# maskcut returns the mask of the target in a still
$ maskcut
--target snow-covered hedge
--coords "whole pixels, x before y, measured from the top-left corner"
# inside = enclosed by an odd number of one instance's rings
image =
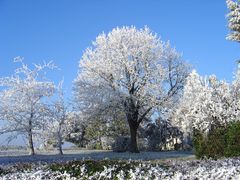
[[[127,161],[112,161],[108,160],[100,161],[76,161],[68,162],[63,164],[57,163],[49,165],[47,164],[37,164],[19,165],[4,167],[1,168],[1,179],[7,180],[22,179],[53,179],[51,180],[60,179],[74,180],[79,179],[240,179],[240,158],[230,158],[232,159],[212,160],[199,160],[179,161],[175,160],[162,162]]]

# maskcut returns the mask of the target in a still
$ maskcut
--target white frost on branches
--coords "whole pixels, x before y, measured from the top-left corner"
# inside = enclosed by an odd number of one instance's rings
[[[228,26],[231,31],[227,37],[227,39],[239,42],[240,40],[240,2],[237,0],[227,0],[227,6],[229,10],[229,12],[227,16],[229,21]]]
[[[0,131],[2,133],[16,132],[24,135],[28,138],[28,142],[31,154],[34,154],[33,139],[33,135],[41,129],[43,122],[44,107],[42,102],[44,101],[46,97],[49,97],[53,95],[55,88],[54,83],[50,81],[45,80],[41,77],[41,73],[45,68],[51,69],[55,68],[54,63],[45,63],[42,65],[34,65],[33,69],[29,68],[24,62],[23,64],[23,58],[17,57],[19,58],[15,58],[15,62],[21,62],[21,67],[16,69],[15,74],[9,77],[0,78],[0,85],[1,89],[0,94],[0,119],[8,122]]]
[[[74,93],[76,102],[85,113],[91,115],[103,113],[112,109],[119,109],[125,113],[130,127],[136,128],[146,117],[151,115],[157,107],[169,107],[172,102],[176,101],[178,95],[184,83],[188,70],[188,66],[183,62],[180,54],[173,48],[171,48],[169,42],[165,43],[160,40],[157,35],[153,33],[146,27],[143,29],[138,30],[134,27],[114,28],[109,34],[100,34],[93,43],[93,47],[87,49],[79,63],[79,72],[77,77],[74,82]]]
[[[135,104],[145,110],[160,104],[166,104],[169,100],[171,95],[175,94],[179,87],[177,83],[182,83],[180,77],[186,75],[185,71],[186,65],[181,61],[181,57],[176,51],[176,50],[170,47],[169,43],[165,43],[159,40],[156,35],[151,32],[147,27],[139,31],[134,27],[124,27],[122,28],[115,28],[108,34],[102,34],[97,37],[95,42],[93,42],[93,48],[88,48],[85,52],[79,64],[79,73],[74,82],[75,87],[74,92],[76,100],[80,103],[87,103],[85,104],[81,104],[89,109],[94,108],[102,108],[102,110],[110,106],[119,106],[124,105],[129,98],[133,99]],[[167,81],[171,80],[171,88],[170,86]],[[171,73],[176,76],[170,77]],[[168,72],[168,67],[172,71]],[[176,82],[178,80],[181,82]]]
[[[203,132],[208,133],[212,128],[222,126],[226,126],[230,122],[235,120],[239,120],[240,116],[240,93],[239,89],[240,85],[239,78],[238,78],[231,84],[224,81],[219,81],[214,74],[208,78],[204,78],[198,75],[195,69],[188,77],[184,90],[183,97],[174,115],[173,119],[177,125],[183,129],[186,134],[191,134],[194,128]]]

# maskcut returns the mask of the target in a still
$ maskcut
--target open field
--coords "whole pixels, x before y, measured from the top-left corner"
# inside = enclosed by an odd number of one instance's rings
[[[57,152],[37,152],[38,154],[34,156],[29,156],[27,151],[21,150],[7,150],[5,151],[0,151],[0,165],[6,165],[18,163],[29,162],[45,162],[49,163],[62,161],[79,160],[87,160],[85,159],[100,160],[108,159],[117,160],[141,160],[145,161],[152,160],[156,161],[157,160],[162,160],[172,158],[185,158],[189,159],[190,158],[194,158],[194,155],[190,152],[185,151],[181,151],[177,152],[178,151],[158,152],[142,152],[135,154],[127,152],[123,153],[118,153],[110,151],[94,150],[66,150],[64,151],[64,155],[56,155]]]

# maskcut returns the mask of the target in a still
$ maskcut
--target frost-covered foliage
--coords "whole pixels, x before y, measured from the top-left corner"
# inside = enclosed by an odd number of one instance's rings
[[[229,22],[228,26],[231,31],[227,37],[227,39],[239,42],[240,40],[240,1],[238,0],[227,0],[227,6],[230,12],[229,12],[227,16],[229,20]]]
[[[240,161],[238,157],[234,159],[225,159],[214,161],[215,160],[193,161],[167,161],[163,163],[155,163],[139,161],[86,161],[78,162],[80,161],[71,162],[64,164],[41,165],[37,165],[28,166],[27,169],[19,169],[18,166],[5,168],[2,168],[2,175],[1,179],[9,180],[12,179],[47,179],[51,180],[62,179],[70,180],[83,179],[117,179],[121,180],[128,179],[164,179],[169,180],[188,179],[192,180],[197,179],[207,179],[211,180],[216,179],[240,179]]]
[[[194,128],[203,132],[208,133],[212,129],[219,127],[225,127],[229,122],[240,119],[240,96],[239,87],[240,84],[239,79],[239,72],[235,81],[231,84],[224,81],[220,81],[213,75],[208,78],[204,78],[198,75],[195,69],[189,76],[185,85],[184,90],[183,97],[174,115],[173,119],[177,125],[181,127],[184,131],[186,136],[192,133]]]
[[[79,112],[73,111],[72,111],[68,113],[67,120],[67,126],[69,130],[69,132],[65,139],[68,141],[73,143],[80,147],[84,147],[86,145],[87,141],[86,136],[86,131],[87,125],[86,118],[78,111]]]
[[[0,78],[0,84],[1,88],[0,95],[0,119],[7,122],[4,127],[1,128],[1,133],[9,133],[17,132],[17,134],[21,134],[27,137],[30,151],[31,154],[34,154],[33,139],[33,135],[37,133],[41,128],[43,124],[44,116],[44,105],[43,101],[46,101],[46,99],[54,94],[55,87],[53,82],[46,80],[41,73],[45,68],[52,69],[56,67],[51,63],[47,63],[40,65],[35,64],[32,69],[23,62],[23,58],[17,57],[19,58],[15,58],[15,62],[21,62],[21,67],[17,68],[12,76],[8,77],[4,77]]]
[[[74,82],[74,95],[77,103],[84,113],[93,116],[99,116],[103,114],[119,111],[124,113],[127,119],[130,128],[131,138],[131,142],[130,151],[134,152],[138,152],[136,137],[138,126],[146,117],[150,117],[157,108],[164,110],[175,102],[183,85],[186,76],[188,72],[188,67],[182,59],[180,54],[173,48],[171,48],[169,43],[164,43],[154,34],[147,28],[138,30],[134,27],[114,28],[110,33],[99,35],[93,43],[93,47],[87,49],[79,63],[79,72],[77,77]]]

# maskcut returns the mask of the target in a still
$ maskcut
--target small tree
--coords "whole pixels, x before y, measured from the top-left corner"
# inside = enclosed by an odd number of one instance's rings
[[[185,78],[188,73],[188,66],[182,60],[180,55],[169,44],[163,42],[147,28],[138,30],[134,27],[114,28],[109,34],[100,34],[93,43],[93,47],[86,50],[80,62],[80,66],[79,73],[74,82],[74,91],[75,99],[83,113],[96,117],[106,111],[111,112],[111,108],[114,112],[116,109],[125,114],[130,130],[131,137],[130,152],[138,152],[136,137],[139,124],[152,114],[158,108],[165,109],[175,102],[183,85]]]
[[[64,95],[62,87],[62,81],[57,88],[57,96],[53,103],[45,106],[48,107],[44,110],[47,112],[46,121],[44,128],[43,135],[42,133],[43,138],[47,140],[47,142],[50,141],[56,142],[56,146],[61,156],[63,154],[62,147],[63,141],[67,136],[69,133],[70,127],[68,127],[67,118],[68,120],[68,111],[67,113],[68,106],[65,101],[64,99]]]
[[[227,39],[239,42],[240,40],[240,4],[239,0],[227,0],[227,6],[230,12],[229,12],[227,16],[229,21],[228,26],[231,31],[227,37]]]
[[[46,68],[51,69],[56,68],[51,62],[46,64],[40,65],[34,65],[34,69],[30,69],[27,65],[23,63],[23,58],[15,58],[15,62],[20,62],[22,66],[15,70],[15,74],[13,76],[0,78],[0,84],[1,88],[0,94],[1,98],[0,105],[0,119],[7,121],[7,124],[1,129],[1,133],[17,132],[18,134],[22,134],[26,136],[28,140],[28,145],[31,155],[35,155],[34,148],[33,139],[33,135],[37,133],[42,127],[45,113],[44,110],[43,100],[53,95],[54,93],[55,87],[53,82],[45,80],[44,78],[40,76],[40,72]]]

